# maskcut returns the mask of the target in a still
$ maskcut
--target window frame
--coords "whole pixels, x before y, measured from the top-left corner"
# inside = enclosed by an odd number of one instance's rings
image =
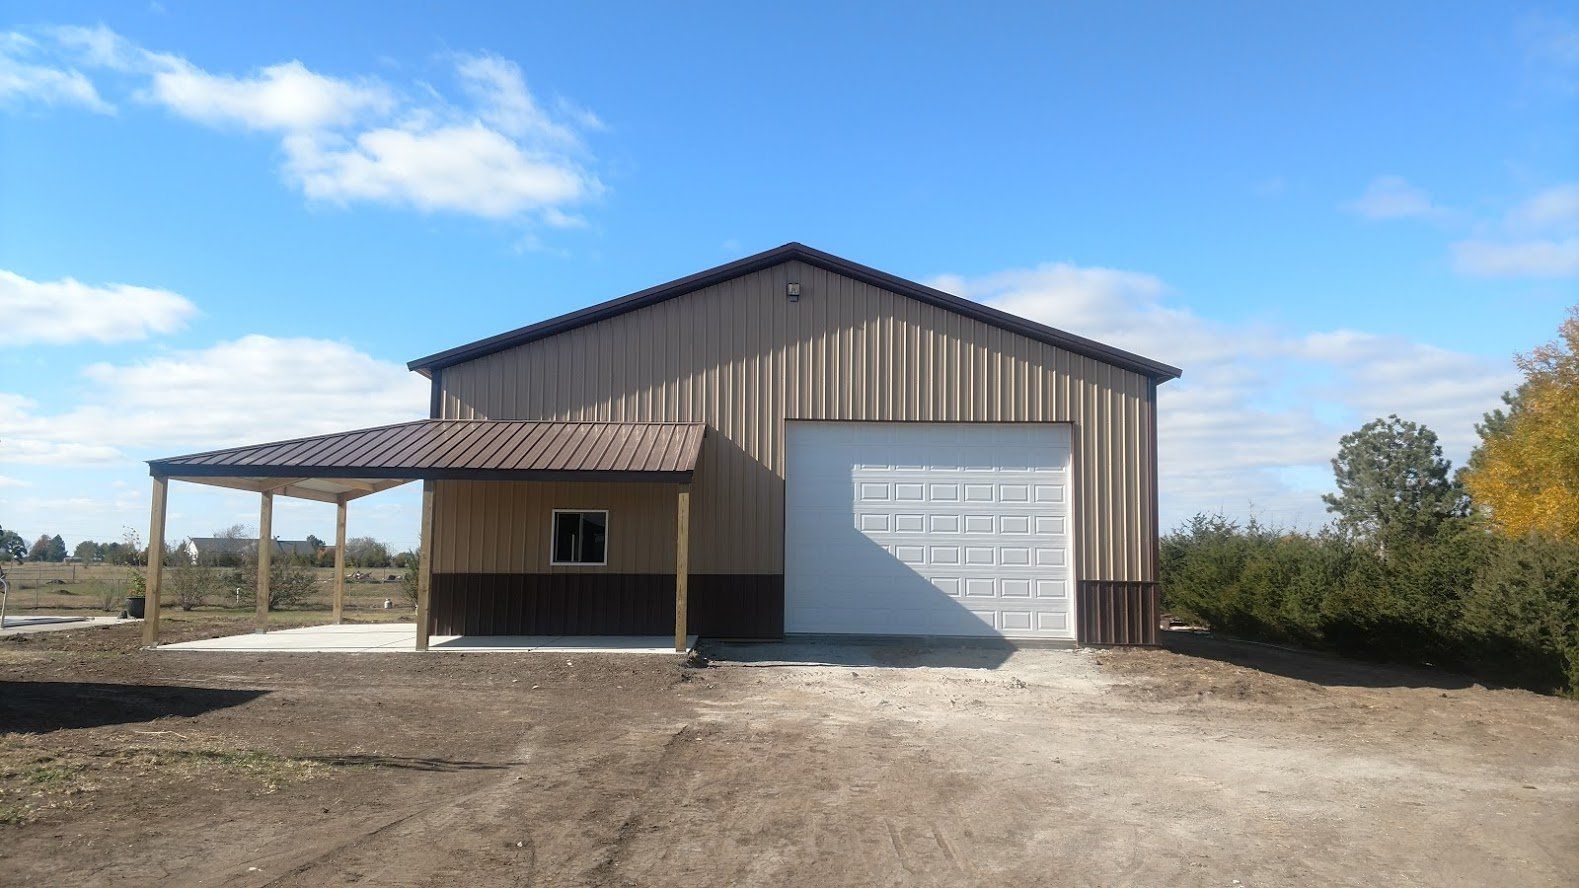
[[[604,567],[608,566],[609,544],[609,510],[592,508],[553,508],[551,512],[549,550],[549,566],[554,567]],[[597,562],[587,561],[556,561],[557,546],[558,516],[562,514],[584,515],[589,514],[602,514],[604,521],[604,544],[603,559]]]

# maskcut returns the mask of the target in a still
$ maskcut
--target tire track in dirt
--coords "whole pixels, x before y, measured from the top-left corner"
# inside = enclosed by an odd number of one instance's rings
[[[512,876],[482,881],[464,875],[466,866],[487,864],[478,871],[495,872],[502,864],[506,870],[518,869],[520,855],[508,855],[503,841],[493,844],[482,842],[476,826],[497,821],[502,795],[521,779],[522,766],[514,766],[477,788],[429,780],[390,789],[399,799],[393,806],[359,823],[336,822],[324,835],[281,834],[268,837],[261,846],[233,844],[196,867],[172,874],[167,884],[230,885],[249,887],[350,884],[358,882],[406,886],[447,884],[461,878],[478,885],[515,885],[528,883]],[[410,805],[409,799],[420,794],[428,800]],[[475,787],[477,778],[464,782]]]
[[[661,806],[665,777],[689,725],[672,723],[659,726],[627,726],[616,736],[588,736],[585,743],[543,755],[532,740],[516,749],[515,765],[479,783],[474,777],[463,785],[419,781],[401,794],[442,795],[442,799],[406,806],[357,826],[339,823],[333,841],[303,844],[299,836],[279,837],[257,852],[212,863],[199,870],[176,874],[171,883],[236,885],[245,888],[303,888],[309,886],[372,884],[411,887],[462,884],[487,888],[543,884],[630,885],[618,871],[630,842],[647,829],[646,819],[653,806]]]

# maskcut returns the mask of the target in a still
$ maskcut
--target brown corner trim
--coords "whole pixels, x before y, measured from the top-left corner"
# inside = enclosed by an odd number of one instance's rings
[[[1082,580],[1077,583],[1076,617],[1078,643],[1085,645],[1156,646],[1159,642],[1160,586],[1156,582],[1124,580]]]

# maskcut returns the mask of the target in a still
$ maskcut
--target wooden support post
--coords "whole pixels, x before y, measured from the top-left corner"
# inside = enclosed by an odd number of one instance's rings
[[[690,485],[680,485],[677,499],[677,524],[675,588],[676,592],[675,607],[675,651],[682,653],[687,650],[687,619],[688,597],[690,490]]]
[[[272,517],[273,491],[265,491],[260,494],[261,501],[257,558],[258,569],[256,587],[255,632],[262,633],[267,631],[269,618],[270,581],[272,557]]]
[[[162,588],[162,560],[164,545],[168,480],[164,476],[154,475],[152,481],[152,494],[145,594],[143,638],[144,644],[151,647],[159,645],[159,623]]]
[[[337,500],[336,540],[334,558],[334,573],[332,615],[334,624],[342,623],[345,585],[345,557],[347,514],[347,500],[343,494]]]
[[[429,645],[431,580],[433,571],[434,528],[434,502],[436,482],[424,479],[422,501],[421,536],[419,544],[419,560],[417,594],[416,633],[416,651],[427,651]]]

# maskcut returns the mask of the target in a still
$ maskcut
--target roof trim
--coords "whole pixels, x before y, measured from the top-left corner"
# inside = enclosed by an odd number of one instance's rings
[[[410,361],[407,368],[431,376],[432,372],[674,298],[793,259],[957,313],[994,326],[1164,382],[1182,375],[1180,368],[1042,324],[793,242],[779,247],[589,307]]]
[[[264,479],[455,480],[691,482],[707,429],[699,423],[427,419],[382,426],[223,449],[148,461],[150,475],[216,484],[221,479],[244,479],[253,483]]]
[[[368,479],[507,481],[589,481],[665,483],[692,483],[695,471],[547,470],[535,469],[513,470],[451,468],[430,469],[426,468],[349,468],[342,466],[251,466],[176,465],[167,467],[150,460],[150,474],[177,480],[204,478],[294,478],[299,477]]]

